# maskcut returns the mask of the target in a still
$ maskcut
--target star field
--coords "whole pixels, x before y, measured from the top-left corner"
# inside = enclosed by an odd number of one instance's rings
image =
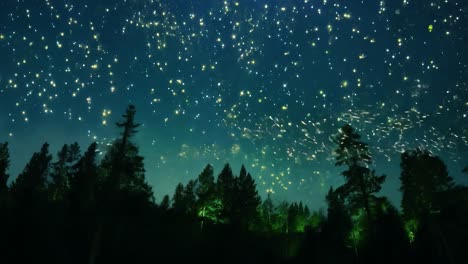
[[[57,150],[62,144],[78,141],[84,150],[91,141],[97,141],[103,152],[118,133],[114,125],[129,102],[137,106],[137,119],[142,125],[136,140],[144,156],[148,180],[153,185],[157,197],[173,191],[176,184],[194,178],[208,162],[214,164],[217,173],[224,162],[230,162],[236,171],[243,162],[255,178],[262,195],[270,192],[292,200],[303,200],[315,207],[323,206],[323,198],[330,186],[341,183],[340,168],[334,168],[334,144],[330,139],[344,123],[350,123],[370,145],[377,171],[389,175],[383,192],[398,202],[399,155],[404,149],[422,147],[443,158],[456,180],[463,181],[460,171],[468,162],[468,28],[468,4],[461,0],[408,1],[349,1],[305,0],[273,1],[259,0],[243,1],[147,0],[91,1],[12,0],[0,2],[0,140],[10,140],[14,172],[19,172],[32,153],[46,140]]]

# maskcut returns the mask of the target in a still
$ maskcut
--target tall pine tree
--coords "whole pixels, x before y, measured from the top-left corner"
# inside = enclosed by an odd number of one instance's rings
[[[208,219],[213,222],[217,222],[221,219],[219,219],[221,211],[221,200],[216,197],[215,190],[214,173],[213,168],[209,163],[204,169],[200,175],[198,176],[196,189],[197,201],[197,207],[198,215],[201,219],[201,228],[203,229],[204,222]]]
[[[121,133],[121,137],[115,140],[102,161],[101,165],[107,180],[107,190],[113,192],[112,197],[119,194],[145,201],[153,201],[153,194],[151,186],[145,181],[145,173],[143,157],[139,155],[139,150],[136,144],[132,140],[137,131],[136,129],[140,125],[135,123],[135,117],[136,111],[134,105],[129,105],[123,117],[124,121],[116,123],[117,127],[122,129]]]
[[[233,212],[234,201],[235,191],[235,179],[230,165],[227,162],[218,176],[216,185],[218,198],[220,197],[223,207],[222,211],[221,216],[226,221],[231,221]]]
[[[66,193],[68,192],[69,184],[68,180],[69,180],[70,167],[67,163],[69,158],[68,159],[69,153],[69,147],[66,143],[62,148],[57,154],[58,160],[52,164],[52,170],[50,175],[52,182],[48,185],[49,191],[49,199],[53,201],[62,201]]]
[[[251,227],[258,218],[258,208],[261,203],[261,199],[256,188],[256,185],[254,180],[250,174],[246,172],[244,165],[242,165],[241,171],[239,176],[236,180],[236,186],[237,194],[235,195],[236,207],[236,211],[242,228],[246,229]]]
[[[374,171],[368,169],[372,162],[371,154],[366,143],[360,141],[360,136],[348,123],[340,129],[340,133],[336,136],[335,141],[338,145],[336,152],[336,166],[346,165],[349,168],[341,173],[345,179],[345,184],[337,189],[347,201],[349,206],[353,209],[358,209],[362,208],[365,210],[369,224],[372,222],[372,216],[371,207],[375,202],[375,198],[374,194],[380,191],[382,185],[385,180],[386,176],[377,176]]]
[[[99,182],[98,175],[98,167],[96,163],[97,151],[97,145],[94,141],[88,148],[84,155],[79,160],[73,167],[73,173],[70,178],[70,193],[71,197],[72,205],[77,207],[79,210],[83,210],[88,209],[95,203],[97,197],[98,191]]]
[[[172,200],[172,208],[175,212],[180,213],[185,213],[186,209],[184,193],[184,185],[181,183],[179,183],[176,187]]]

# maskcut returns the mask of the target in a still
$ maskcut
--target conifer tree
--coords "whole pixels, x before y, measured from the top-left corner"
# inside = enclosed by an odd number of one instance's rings
[[[82,209],[90,208],[92,204],[96,201],[99,183],[98,174],[98,167],[96,163],[97,151],[97,145],[94,141],[88,148],[84,155],[79,160],[73,167],[73,173],[70,178],[70,191],[72,203]]]
[[[70,168],[67,163],[69,159],[69,147],[66,143],[58,153],[57,152],[58,160],[52,164],[52,168],[51,175],[52,182],[48,185],[49,191],[49,199],[53,201],[63,200],[65,194],[68,190],[69,186],[69,181],[68,183],[69,178]]]
[[[246,168],[242,165],[241,171],[239,176],[236,181],[237,193],[235,196],[236,205],[236,209],[240,223],[243,228],[249,228],[257,218],[258,208],[261,203],[261,199],[256,188],[255,182],[250,173],[246,173]]]
[[[205,219],[208,219],[213,222],[218,222],[222,208],[220,198],[216,197],[213,167],[209,163],[204,169],[200,175],[198,176],[196,189],[197,201],[196,206],[198,213],[198,215],[201,219],[201,228],[203,229]]]
[[[198,176],[196,189],[195,191],[199,201],[200,205],[200,207],[203,207],[203,204],[214,198],[215,190],[214,173],[213,168],[209,163],[204,169],[200,175]]]
[[[29,204],[34,202],[38,199],[45,198],[46,190],[46,183],[52,157],[49,153],[49,143],[44,143],[41,148],[40,152],[34,153],[32,157],[25,167],[23,171],[15,180],[12,185],[12,192],[19,203],[24,203]]]
[[[218,176],[216,185],[217,193],[221,200],[223,207],[222,214],[221,214],[224,219],[230,221],[232,217],[233,211],[235,191],[235,179],[233,175],[232,170],[228,162],[223,168],[221,172]]]
[[[267,197],[263,202],[261,208],[262,206],[262,214],[263,222],[266,227],[267,231],[272,231],[273,227],[273,220],[275,212],[275,207],[273,201],[271,197],[271,193],[269,193],[268,192]]]
[[[326,197],[326,201],[328,206],[327,214],[327,218],[324,224],[323,233],[327,243],[327,247],[334,248],[337,252],[341,254],[345,249],[346,245],[350,232],[352,228],[352,222],[350,214],[345,205],[345,201],[341,196],[339,192],[335,191],[331,186]],[[355,257],[357,254],[357,249],[356,240],[352,238],[352,245],[355,252]]]
[[[401,190],[403,194],[401,205],[405,216],[410,219],[418,218],[440,209],[437,203],[437,194],[450,189],[454,187],[453,179],[448,174],[447,167],[439,157],[431,155],[428,151],[417,149],[411,151],[407,151],[401,154],[401,168],[402,170],[400,178],[401,182]]]
[[[168,195],[165,195],[162,200],[159,206],[160,208],[164,210],[168,210],[170,206],[170,199]]]
[[[369,224],[372,222],[371,207],[375,200],[374,194],[380,191],[381,187],[386,177],[385,175],[381,176],[376,175],[374,171],[369,169],[372,159],[367,143],[360,141],[360,136],[348,123],[340,129],[340,133],[336,136],[335,141],[338,145],[336,152],[336,166],[346,165],[348,169],[342,172],[346,183],[337,189],[346,200],[351,209],[355,210],[361,208],[365,210]]]
[[[185,209],[185,213],[192,216],[195,215],[196,204],[197,202],[195,193],[195,189],[197,184],[197,180],[190,180],[185,187],[183,194],[184,200]]]
[[[143,157],[139,155],[139,150],[136,144],[132,140],[137,131],[136,129],[140,125],[135,123],[135,117],[136,111],[134,105],[129,105],[123,117],[124,121],[116,123],[117,127],[122,129],[121,133],[121,137],[115,140],[102,161],[101,166],[107,179],[107,187],[111,192],[125,194],[144,201],[153,201],[153,194],[151,186],[145,181],[145,173]]]
[[[184,193],[184,185],[181,183],[179,183],[176,187],[172,200],[172,208],[173,208],[175,212],[181,213],[185,213],[186,209]]]

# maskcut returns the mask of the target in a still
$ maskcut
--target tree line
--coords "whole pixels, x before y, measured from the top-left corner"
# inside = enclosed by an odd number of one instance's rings
[[[10,161],[8,142],[0,143],[0,225],[4,229],[0,240],[0,259],[8,263],[30,262],[69,263],[120,263],[159,262],[163,260],[223,263],[301,263],[310,262],[341,263],[345,262],[362,263],[409,261],[432,263],[466,263],[468,256],[463,247],[468,243],[468,188],[454,183],[443,161],[438,157],[423,149],[407,150],[401,154],[401,210],[391,204],[387,198],[378,194],[387,176],[378,174],[374,168],[370,148],[350,125],[345,124],[333,138],[337,146],[334,154],[337,166],[343,167],[344,184],[330,189],[325,198],[328,207],[326,211],[312,211],[301,202],[275,201],[270,193],[262,200],[253,177],[243,164],[238,174],[233,172],[230,164],[226,164],[217,176],[209,163],[198,176],[184,184],[178,183],[171,198],[168,194],[159,202],[155,202],[152,188],[145,179],[144,159],[133,139],[139,126],[135,121],[136,109],[130,104],[117,125],[121,135],[111,144],[102,158],[98,158],[98,146],[93,142],[83,154],[78,143],[64,145],[53,159],[46,142],[31,158],[21,173],[8,185]]]

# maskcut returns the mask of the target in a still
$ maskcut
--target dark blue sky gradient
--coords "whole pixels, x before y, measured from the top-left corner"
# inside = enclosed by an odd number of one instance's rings
[[[129,102],[136,106],[140,132],[135,139],[144,155],[148,181],[153,185],[157,199],[174,190],[176,184],[196,177],[207,163],[213,164],[217,173],[225,162],[231,162],[236,173],[244,163],[256,179],[262,195],[272,191],[277,199],[302,200],[315,209],[324,206],[324,197],[329,188],[342,183],[341,168],[334,168],[332,135],[346,122],[354,126],[371,147],[377,172],[388,175],[383,191],[395,204],[399,205],[399,154],[404,149],[422,147],[442,157],[449,167],[450,174],[460,183],[468,183],[461,171],[468,163],[468,103],[467,68],[468,6],[464,1],[310,1],[191,1],[185,0],[71,1],[13,0],[0,2],[0,141],[9,141],[12,155],[12,178],[16,177],[30,157],[47,140],[54,153],[65,143],[79,142],[84,150],[93,140],[98,141],[101,152],[118,134],[115,125]]]

